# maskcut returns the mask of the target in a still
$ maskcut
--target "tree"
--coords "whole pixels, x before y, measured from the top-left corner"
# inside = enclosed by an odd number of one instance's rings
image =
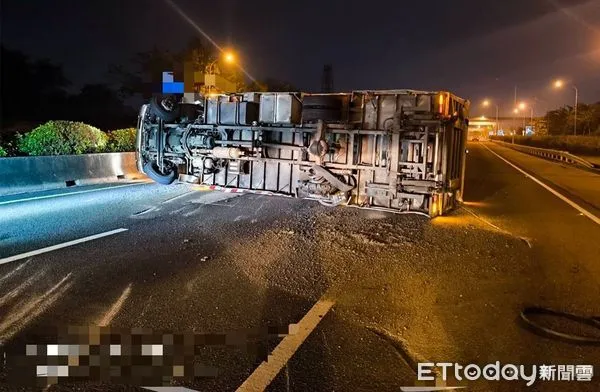
[[[548,130],[549,134],[554,135],[563,135],[568,133],[569,125],[570,122],[569,119],[573,111],[573,107],[566,106],[561,108],[549,111],[546,116],[547,118]],[[572,132],[572,124],[571,126],[571,134]]]
[[[546,116],[548,124],[549,133],[552,135],[566,135],[573,134],[574,130],[575,113],[573,107],[569,106],[565,106],[548,112]],[[593,104],[588,104],[582,103],[578,104],[577,119],[577,127],[579,135],[592,134],[600,127],[600,102]]]
[[[176,55],[168,51],[159,50],[156,46],[149,51],[136,53],[132,58],[128,67],[121,65],[114,65],[110,67],[109,74],[116,83],[120,86],[119,92],[122,97],[128,98],[137,96],[141,96],[145,100],[150,99],[154,93],[161,92],[162,73],[166,71],[172,71],[180,58]]]
[[[1,50],[2,65],[1,70],[2,100],[0,117],[3,121],[2,128],[6,127],[18,121],[30,120],[37,121],[47,120],[50,116],[64,114],[64,107],[67,97],[65,89],[70,83],[64,74],[61,66],[54,64],[47,60],[32,60],[22,52],[8,49],[2,45]]]
[[[578,115],[577,119],[578,123],[578,133],[583,135],[590,134],[597,129],[600,124],[600,104],[593,104],[589,105],[585,104],[579,104],[578,107]]]
[[[107,85],[103,84],[87,84],[81,89],[80,93],[69,98],[69,115],[65,117],[66,119],[92,124],[103,129],[113,129],[132,125],[135,121],[135,111],[124,104],[118,93]]]
[[[152,95],[161,92],[162,73],[166,71],[173,71],[179,78],[183,79],[184,63],[191,63],[192,71],[203,73],[210,64],[216,61],[215,73],[220,75],[236,84],[238,91],[243,91],[245,84],[244,76],[239,67],[234,65],[224,64],[218,51],[198,38],[193,38],[184,50],[173,53],[161,50],[155,46],[152,50],[136,54],[127,66],[112,66],[110,72],[114,80],[121,86],[120,92],[124,97],[141,96],[145,100],[150,99]]]

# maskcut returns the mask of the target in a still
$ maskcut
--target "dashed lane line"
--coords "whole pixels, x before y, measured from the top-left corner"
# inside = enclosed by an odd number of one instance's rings
[[[264,391],[287,363],[289,360],[329,311],[335,303],[333,300],[322,298],[316,303],[285,338],[280,342],[269,356],[267,361],[262,362],[237,390],[241,392],[252,391]]]
[[[15,261],[34,256],[75,245],[109,236],[123,232],[129,230],[125,228],[121,228],[113,230],[78,239],[47,247],[32,251],[8,257],[0,259],[0,265]]]

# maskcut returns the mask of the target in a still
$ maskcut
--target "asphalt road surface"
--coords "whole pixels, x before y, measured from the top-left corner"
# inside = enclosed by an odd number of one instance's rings
[[[591,365],[600,373],[600,347],[563,342],[531,333],[519,320],[519,312],[527,306],[542,306],[588,317],[600,315],[600,175],[553,163],[487,143],[471,143],[468,154],[465,205],[449,215],[431,220],[417,215],[397,215],[346,208],[327,208],[312,202],[279,197],[208,192],[187,185],[163,186],[142,182],[124,186],[97,186],[0,199],[0,343],[7,354],[0,356],[0,390],[35,390],[14,384],[15,378],[35,380],[47,391],[126,390],[125,385],[108,383],[108,376],[132,380],[147,371],[137,385],[186,387],[194,390],[349,391],[397,391],[406,386],[466,386],[468,391],[535,390],[539,391],[600,390],[600,374],[594,374],[590,381],[536,381],[529,389],[523,381],[449,380],[417,381],[417,362],[472,364],[558,365]],[[49,352],[59,344],[84,346],[87,341],[90,351],[68,355],[69,369],[90,367],[88,381],[35,377],[41,366],[67,365]],[[559,321],[562,330],[598,336],[592,329]],[[126,346],[143,345],[135,360],[126,361]],[[509,163],[514,164],[563,196],[551,192]],[[35,362],[15,366],[14,353]],[[93,328],[78,329],[74,326],[104,326],[101,330]],[[26,350],[36,350],[37,356],[24,356]],[[148,337],[125,340],[128,334]],[[179,352],[192,346],[187,358]],[[69,325],[72,336],[64,340]],[[195,372],[203,377],[185,378]]]

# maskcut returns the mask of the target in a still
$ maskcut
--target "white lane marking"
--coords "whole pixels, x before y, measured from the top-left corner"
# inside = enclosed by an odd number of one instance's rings
[[[0,343],[14,335],[20,329],[42,313],[68,290],[73,282],[69,282],[63,286],[64,283],[71,277],[72,273],[69,273],[60,281],[42,295],[21,307],[18,312],[7,317],[0,325]]]
[[[148,181],[142,181],[140,182],[113,186],[111,187],[107,187],[85,190],[70,192],[57,194],[40,196],[21,199],[4,201],[0,203],[2,205],[24,202],[38,200],[69,196],[72,195],[82,194],[101,191],[104,190],[108,190],[131,186],[147,184],[152,183]]]
[[[1,282],[7,279],[18,272],[19,271],[31,261],[31,259],[29,259],[5,275],[1,277],[0,278],[0,282]]]
[[[104,316],[98,323],[99,326],[103,327],[108,325],[118,313],[127,299],[131,292],[132,283],[130,283],[124,290],[121,295]]]
[[[335,303],[333,300],[325,299],[320,299],[299,322],[296,326],[296,332],[286,336],[277,346],[269,356],[267,361],[262,362],[236,391],[264,391],[310,334],[329,311]]]
[[[486,149],[499,158],[529,178],[566,203],[577,210],[582,214],[600,226],[600,218],[596,216],[575,202],[566,197],[552,188],[541,181],[498,154],[485,145],[483,145]]]
[[[3,264],[30,257],[49,252],[71,246],[105,237],[123,232],[129,230],[124,228],[117,229],[94,235],[74,240],[51,246],[32,251],[17,255],[12,256],[5,258],[0,259],[0,265]]]
[[[400,390],[404,392],[428,392],[445,391],[449,391],[467,388],[463,386],[448,387],[442,386],[428,387],[408,386],[406,387],[400,387]]]

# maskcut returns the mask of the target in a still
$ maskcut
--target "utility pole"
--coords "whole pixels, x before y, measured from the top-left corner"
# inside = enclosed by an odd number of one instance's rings
[[[578,135],[577,134],[577,119],[578,101],[578,90],[576,86],[573,86],[573,87],[575,91],[575,98],[574,117],[574,136]]]
[[[496,104],[496,135],[497,135],[499,128],[499,106]]]
[[[515,85],[514,90],[514,108],[517,108],[517,85]],[[516,131],[517,127],[515,124],[516,124],[516,111],[515,113],[515,117],[514,115],[513,120],[514,130]],[[514,136],[513,138],[513,144],[514,142]]]
[[[333,78],[333,69],[331,64],[326,64],[323,69],[321,88],[321,92],[326,93],[331,93],[334,91]]]

